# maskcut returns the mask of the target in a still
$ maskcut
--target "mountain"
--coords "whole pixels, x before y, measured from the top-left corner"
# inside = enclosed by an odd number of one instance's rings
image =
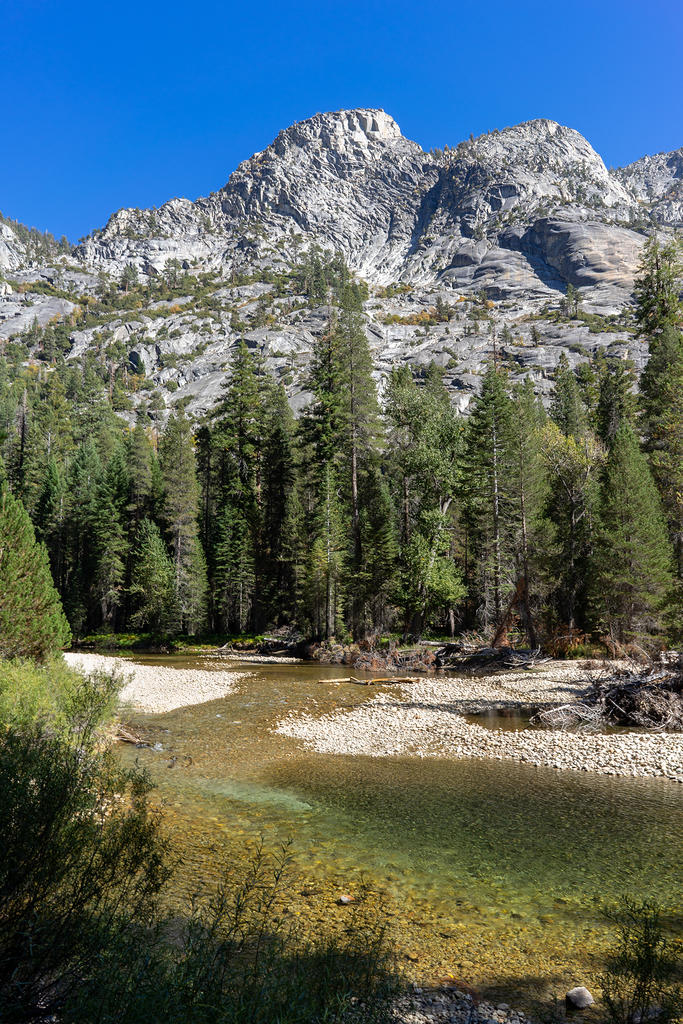
[[[670,153],[660,153],[653,156],[644,156],[639,160],[615,172],[615,175],[636,198],[639,204],[647,210],[652,220],[661,225],[676,227],[683,227],[683,147]]]
[[[643,364],[646,353],[633,334],[627,312],[645,230],[655,225],[671,231],[683,226],[682,151],[645,158],[612,173],[581,134],[547,119],[527,122],[429,153],[403,136],[395,120],[381,110],[361,109],[320,114],[283,130],[266,149],[240,164],[221,189],[195,201],[174,198],[156,210],[122,209],[72,251],[67,262],[22,252],[0,235],[0,263],[12,292],[0,299],[0,338],[66,314],[75,317],[86,295],[95,295],[132,265],[150,289],[134,311],[82,324],[72,332],[70,357],[77,358],[94,345],[106,320],[106,335],[127,349],[130,361],[167,393],[167,405],[183,399],[198,413],[215,401],[239,336],[261,349],[273,371],[286,381],[294,407],[304,402],[305,372],[316,335],[326,328],[327,310],[301,303],[292,269],[312,245],[341,252],[351,269],[371,286],[364,311],[379,373],[402,361],[419,368],[432,360],[443,366],[458,404],[466,408],[497,336],[514,375],[531,374],[544,394],[560,352],[567,351],[574,362],[601,348]],[[169,266],[193,275],[212,274],[211,283],[164,305],[152,299],[152,283],[168,276]],[[584,318],[560,316],[561,301],[569,284],[580,291]],[[450,319],[434,319],[436,300],[455,311]]]
[[[314,242],[342,253],[354,271],[378,285],[398,281],[493,289],[499,294],[543,293],[570,283],[576,286],[602,286],[629,290],[641,238],[625,228],[642,214],[637,200],[579,133],[547,120],[534,121],[472,140],[436,156],[403,137],[396,122],[382,111],[358,110],[319,115],[282,131],[269,147],[240,165],[222,189],[195,202],[173,199],[156,211],[121,210],[77,252],[84,263],[116,274],[130,261],[144,274],[161,269],[168,257],[221,269],[242,268],[267,260],[274,242],[281,256],[291,261],[300,245]]]

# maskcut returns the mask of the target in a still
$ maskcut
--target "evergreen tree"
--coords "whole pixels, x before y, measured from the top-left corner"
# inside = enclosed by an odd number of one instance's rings
[[[636,303],[636,320],[642,333],[650,339],[667,325],[676,325],[680,320],[680,290],[679,283],[683,273],[678,245],[674,240],[660,246],[657,236],[654,232],[644,245],[634,288]]]
[[[542,403],[535,396],[532,381],[528,378],[513,390],[510,426],[508,437],[508,490],[510,523],[515,525],[512,540],[518,586],[522,606],[519,610],[532,648],[537,646],[537,637],[531,607],[540,596],[542,573],[542,553],[547,550],[548,532],[545,511],[548,494],[547,483],[541,448],[542,431],[547,419]]]
[[[367,591],[369,579],[365,571],[361,511],[364,501],[362,490],[375,457],[380,429],[376,389],[372,375],[373,363],[364,329],[360,304],[351,288],[347,286],[341,294],[337,334],[341,373],[338,383],[342,390],[342,407],[343,434],[340,440],[348,454],[351,517],[350,530],[352,545],[348,564],[350,591],[349,611],[351,631],[355,637],[363,631],[362,623],[365,617],[364,603],[370,596]]]
[[[671,551],[660,499],[645,458],[630,424],[623,423],[615,435],[606,465],[600,493],[598,525],[591,565],[592,603],[600,623],[607,628],[611,637],[620,642],[635,638],[639,640],[661,629],[664,606],[671,593],[673,580]]]
[[[279,384],[268,388],[264,401],[265,424],[264,429],[262,540],[261,553],[261,604],[266,621],[275,623],[291,622],[297,614],[301,585],[302,510],[297,489],[296,455],[294,438],[295,424],[283,385]]]
[[[205,625],[207,584],[205,564],[200,548],[198,534],[199,490],[194,449],[194,441],[190,424],[182,412],[170,418],[160,446],[160,466],[165,489],[164,514],[170,539],[175,578],[175,602],[180,618],[180,628],[190,633],[198,632]]]
[[[388,381],[386,409],[389,426],[389,462],[394,485],[395,505],[399,509],[400,567],[400,584],[397,595],[404,611],[404,631],[419,635],[424,629],[430,614],[439,609],[452,621],[455,607],[464,595],[465,589],[453,559],[455,502],[459,481],[459,462],[463,445],[462,426],[443,384],[441,373],[435,368],[429,369],[423,388],[419,388],[406,367],[392,372]]]
[[[550,410],[551,417],[566,437],[572,436],[578,438],[584,435],[586,427],[586,414],[576,377],[570,367],[566,354],[562,351],[554,378],[554,390]]]
[[[671,538],[674,544],[678,577],[683,581],[683,333],[681,329],[683,314],[679,296],[680,281],[683,271],[675,242],[661,247],[653,235],[645,246],[635,290],[637,304],[636,318],[649,347],[649,359],[640,379],[642,422],[645,444],[653,474],[663,500]]]
[[[345,560],[344,516],[340,498],[344,453],[348,454],[346,427],[345,367],[342,358],[339,334],[329,324],[329,329],[317,340],[313,355],[308,385],[314,397],[312,404],[305,412],[301,427],[307,470],[305,508],[313,526],[306,589],[309,599],[315,602],[309,609],[311,621],[315,623],[317,634],[329,638],[335,635],[343,600],[342,568]],[[322,599],[324,610],[318,604]]]
[[[37,542],[29,516],[19,501],[10,492],[7,483],[0,480],[0,657],[26,657],[42,660],[69,644],[70,631],[51,577],[47,553],[43,545]]]
[[[636,402],[634,391],[635,380],[632,363],[620,359],[604,361],[600,368],[599,381],[599,392],[596,411],[596,433],[606,447],[610,447],[619,429],[622,424],[633,424],[635,418]]]
[[[175,601],[175,570],[158,527],[150,520],[145,518],[140,522],[137,532],[130,593],[136,606],[131,622],[135,626],[163,632],[177,628],[178,612]]]
[[[604,459],[604,449],[592,435],[587,433],[581,438],[565,434],[553,421],[544,427],[541,439],[541,448],[548,479],[549,492],[547,510],[548,517],[554,528],[554,543],[547,553],[547,571],[555,592],[560,623],[568,626],[571,635],[578,625],[584,605],[588,562],[592,548],[594,520],[598,496],[598,474]]]
[[[504,587],[510,582],[511,534],[509,529],[511,504],[509,470],[512,409],[504,373],[492,364],[484,377],[481,393],[475,401],[467,424],[464,463],[464,487],[467,498],[467,517],[470,528],[479,594],[485,621],[502,622]]]

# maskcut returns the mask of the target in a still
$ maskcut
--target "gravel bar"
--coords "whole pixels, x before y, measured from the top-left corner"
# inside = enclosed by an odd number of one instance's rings
[[[502,674],[497,676],[442,679],[400,685],[351,710],[333,712],[324,716],[291,714],[276,725],[277,732],[303,741],[307,747],[318,752],[368,756],[467,757],[514,761],[539,766],[627,777],[662,777],[683,783],[683,734],[635,732],[601,734],[544,729],[500,730],[469,723],[463,715],[504,708],[547,707],[575,700],[588,685],[585,671],[575,664],[552,663],[532,672]]]
[[[126,679],[120,694],[120,703],[132,705],[136,710],[148,713],[161,713],[218,699],[233,691],[237,683],[250,673],[230,671],[173,668],[163,665],[139,665],[121,658],[92,654],[68,653],[63,656],[69,666],[86,674],[96,671],[118,672]]]

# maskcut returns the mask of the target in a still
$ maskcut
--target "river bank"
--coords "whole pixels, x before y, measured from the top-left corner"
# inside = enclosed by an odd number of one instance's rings
[[[65,660],[69,666],[86,674],[98,671],[119,673],[125,681],[119,696],[121,703],[141,712],[157,714],[218,699],[232,692],[239,681],[249,675],[243,671],[236,671],[171,668],[159,665],[141,665],[122,658],[76,652],[64,654]]]
[[[290,713],[277,724],[276,732],[302,741],[306,747],[320,753],[380,757],[399,756],[453,758],[471,757],[515,761],[534,766],[628,777],[661,777],[683,783],[683,735],[645,732],[594,733],[541,729],[502,730],[489,728],[467,721],[464,716],[503,709],[529,709],[563,704],[578,699],[588,684],[587,672],[574,663],[553,662],[530,672],[500,674],[483,677],[442,678],[399,684],[389,693],[382,693],[360,706],[323,715]]]

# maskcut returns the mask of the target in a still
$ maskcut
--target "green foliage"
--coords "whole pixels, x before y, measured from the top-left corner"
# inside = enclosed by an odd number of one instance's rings
[[[605,969],[600,978],[602,997],[612,1024],[632,1024],[650,1019],[666,1022],[677,1019],[683,1010],[683,990],[681,986],[683,966],[678,945],[667,937],[662,909],[654,904],[624,898],[618,906],[609,909],[605,915],[617,930],[617,941],[608,958]]]
[[[0,483],[0,656],[5,658],[28,657],[42,660],[66,646],[70,640],[70,631],[62,609],[60,600],[52,581],[47,553],[44,547],[36,541],[30,518],[21,504],[10,492],[7,483]]]
[[[617,430],[606,464],[600,492],[598,519],[590,568],[592,599],[600,619],[614,639],[621,642],[636,638],[640,640],[661,629],[663,612],[673,587],[671,550],[659,496],[647,464],[631,427],[625,423]]]
[[[52,1014],[74,995],[83,981],[100,969],[101,952],[136,927],[148,923],[152,900],[167,877],[165,849],[156,818],[145,799],[150,786],[138,771],[124,772],[111,754],[98,749],[97,725],[112,696],[109,687],[89,685],[75,694],[70,711],[72,738],[60,738],[40,725],[0,731],[0,827],[4,836],[0,867],[0,1017],[5,1021],[29,1021]]]
[[[675,325],[680,318],[679,280],[683,275],[679,246],[673,240],[661,246],[655,232],[649,238],[642,251],[638,275],[635,282],[634,292],[636,301],[636,321],[641,331],[646,337],[651,338],[667,325]]]
[[[0,725],[16,727],[28,726],[38,721],[47,722],[52,730],[68,729],[68,712],[83,682],[80,674],[68,668],[63,659],[59,656],[42,663],[25,660],[0,660]]]
[[[132,624],[136,626],[147,627],[156,632],[166,632],[174,629],[178,616],[176,601],[176,578],[173,564],[168,554],[158,526],[145,517],[140,523],[137,534],[136,555],[129,592],[136,601],[137,609],[131,617]]]
[[[128,1024],[165,1020],[197,1024],[271,1024],[308,1024],[314,1020],[352,1024],[379,1024],[390,1019],[390,1000],[397,988],[381,910],[369,898],[361,899],[341,932],[304,939],[285,913],[290,901],[287,848],[271,857],[258,847],[246,872],[237,872],[228,857],[216,888],[191,895],[170,921],[163,915],[161,902],[172,874],[170,844],[149,799],[150,783],[137,767],[127,770],[102,742],[98,725],[116,690],[115,680],[84,681],[72,694],[66,710],[68,729],[61,735],[36,722],[0,729],[0,827],[4,836],[0,862],[0,1019],[16,1024],[52,1018],[67,1024],[86,1021]]]

